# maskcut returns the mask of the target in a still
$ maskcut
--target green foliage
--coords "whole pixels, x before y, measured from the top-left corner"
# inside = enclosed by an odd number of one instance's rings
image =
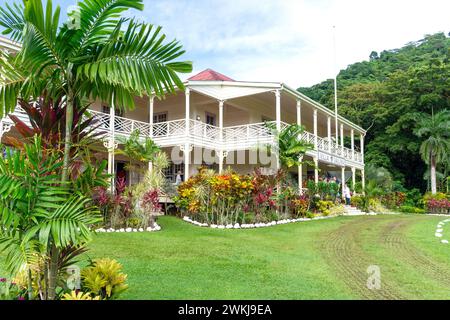
[[[307,143],[303,140],[299,139],[304,130],[305,127],[294,124],[288,126],[279,132],[277,137],[278,147],[278,153],[280,162],[282,167],[288,169],[301,164],[301,160],[308,150],[312,150],[314,145]]]
[[[333,206],[334,208],[334,203],[330,201],[327,201],[319,200],[316,205],[319,212],[323,214],[323,216],[327,216],[330,215],[331,211],[330,210]]]
[[[40,299],[54,299],[56,283],[61,274],[74,260],[78,256],[85,251],[84,246],[91,238],[90,227],[101,220],[97,209],[93,207],[89,198],[81,194],[73,192],[73,185],[78,184],[76,179],[72,184],[59,182],[59,175],[62,165],[62,153],[55,149],[45,150],[39,137],[34,137],[33,143],[24,145],[24,149],[16,149],[6,148],[4,157],[0,157],[0,251],[4,253],[7,270],[14,275],[20,270],[25,273],[26,285],[29,300],[38,295]],[[33,283],[40,284],[34,287]]]
[[[51,150],[47,151],[43,150],[40,139],[36,137],[33,144],[25,145],[25,150],[14,150],[6,147],[5,157],[0,157],[0,213],[0,240],[1,248],[6,254],[7,269],[13,274],[17,272],[20,267],[33,261],[35,251],[54,245],[59,248],[74,244],[83,244],[90,239],[90,233],[89,226],[98,221],[97,211],[89,204],[90,200],[80,194],[71,194],[64,185],[58,185],[59,175],[55,173],[62,165],[60,153]]]
[[[126,283],[127,275],[122,273],[122,265],[115,260],[106,258],[104,259],[98,259],[93,261],[92,265],[82,270],[81,276],[83,283],[83,287],[89,291],[94,297],[98,295],[102,299],[115,299],[123,292],[128,289],[128,285]]]
[[[32,96],[41,96],[42,88],[46,87],[51,97],[61,97],[64,91],[72,97],[84,97],[109,101],[114,97],[116,106],[123,108],[134,108],[134,96],[154,93],[162,97],[166,91],[173,92],[176,86],[183,89],[183,84],[176,72],[190,72],[192,68],[191,62],[180,62],[176,61],[184,52],[178,41],[165,42],[165,36],[161,32],[161,28],[148,24],[137,23],[135,19],[122,18],[121,14],[130,9],[143,10],[142,0],[87,0],[77,3],[77,15],[69,15],[69,20],[60,24],[60,7],[53,8],[52,1],[48,0],[45,9],[41,0],[30,0],[21,5],[5,6],[0,11],[0,25],[5,28],[3,34],[10,34],[13,39],[22,43],[21,51],[17,54],[2,53],[5,59],[0,59],[4,77],[0,85],[0,117],[14,110],[18,96],[26,100]]]
[[[413,206],[409,206],[405,205],[399,208],[399,211],[403,213],[420,214],[424,214],[425,212],[425,210],[424,209]]]
[[[419,152],[421,145],[428,137],[417,138],[414,132],[418,118],[427,118],[434,112],[450,109],[450,68],[449,59],[450,39],[443,33],[425,36],[422,40],[407,44],[404,48],[380,52],[379,54],[372,52],[370,60],[353,64],[338,74],[338,102],[340,114],[364,128],[370,128],[366,137],[365,157],[366,163],[379,167],[389,168],[395,180],[400,180],[407,189],[418,188],[423,191],[427,188],[423,178],[427,169]],[[334,87],[331,79],[309,88],[300,88],[299,91],[328,107],[334,110]],[[442,164],[440,170],[445,178],[449,173],[448,164]]]
[[[126,156],[130,159],[141,162],[149,162],[154,160],[155,156],[161,149],[156,144],[153,140],[147,137],[142,137],[139,130],[134,130],[129,137],[125,137],[119,136],[118,139],[119,143],[123,145],[123,149],[118,149],[115,151],[119,154],[122,154]]]
[[[430,116],[422,114],[417,115],[417,127],[414,133],[421,138],[427,138],[422,143],[419,150],[424,162],[430,166],[430,174],[431,188],[433,193],[437,193],[437,187],[436,180],[437,176],[436,171],[436,167],[443,164],[447,171],[450,160],[450,110],[444,110]]]

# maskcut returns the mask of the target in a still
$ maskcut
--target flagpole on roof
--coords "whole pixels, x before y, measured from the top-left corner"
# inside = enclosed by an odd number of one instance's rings
[[[339,143],[338,134],[339,130],[338,129],[338,110],[337,89],[337,77],[338,73],[337,68],[337,59],[336,38],[336,26],[333,26],[333,46],[334,64],[333,68],[334,78],[334,93],[335,113],[335,131],[336,143]]]

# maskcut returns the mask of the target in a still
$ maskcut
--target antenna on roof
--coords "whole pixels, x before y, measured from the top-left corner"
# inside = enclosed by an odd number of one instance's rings
[[[338,131],[339,133],[338,126],[338,110],[337,89],[337,77],[338,73],[337,68],[337,59],[336,38],[336,26],[333,26],[333,46],[334,64],[333,68],[334,76],[334,92],[335,112],[335,132],[336,142],[337,144],[339,140],[338,137]]]

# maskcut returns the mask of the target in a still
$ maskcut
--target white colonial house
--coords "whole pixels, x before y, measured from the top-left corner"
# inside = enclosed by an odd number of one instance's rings
[[[108,172],[112,174],[122,171],[132,184],[142,178],[138,172],[126,172],[125,165],[129,160],[116,154],[115,149],[121,147],[117,140],[118,136],[128,136],[137,128],[142,136],[152,138],[174,161],[166,173],[167,178],[174,180],[176,174],[180,173],[185,180],[197,172],[200,166],[206,164],[220,172],[229,166],[239,173],[249,173],[259,166],[258,159],[250,161],[251,154],[259,145],[274,142],[274,132],[267,125],[268,121],[279,131],[289,124],[299,124],[304,126],[306,131],[299,139],[304,139],[313,145],[314,149],[307,153],[304,160],[311,164],[299,166],[292,174],[298,179],[300,188],[304,187],[306,179],[313,179],[317,182],[323,175],[336,176],[343,182],[351,178],[355,183],[357,170],[361,172],[362,181],[364,181],[364,138],[366,130],[338,115],[337,129],[334,112],[286,85],[278,82],[256,82],[236,81],[212,70],[208,69],[188,79],[185,83],[185,89],[160,99],[153,97],[136,97],[136,109],[122,112],[98,101],[93,104],[90,111],[98,120],[99,130],[105,132],[101,145],[104,151],[97,156],[109,160]],[[12,129],[13,124],[8,116],[0,120],[0,138],[6,135],[19,135]],[[9,50],[18,50],[18,45],[2,37],[0,45]],[[26,122],[29,118],[19,107],[13,113]],[[213,162],[209,163],[204,157],[195,157],[196,149],[201,154],[211,154]]]

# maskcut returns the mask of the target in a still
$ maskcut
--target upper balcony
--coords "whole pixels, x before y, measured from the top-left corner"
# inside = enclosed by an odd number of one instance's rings
[[[195,146],[215,150],[233,151],[254,149],[259,145],[270,144],[275,142],[275,136],[273,130],[266,125],[271,124],[275,125],[275,121],[270,121],[243,125],[224,127],[221,135],[221,129],[216,126],[210,125],[200,121],[191,119],[189,121],[189,128],[186,128],[186,120],[182,119],[162,122],[153,124],[116,116],[114,119],[114,135],[129,136],[134,130],[138,130],[143,137],[151,137],[156,143],[162,147],[171,147],[178,146],[188,143]],[[312,157],[318,156],[319,160],[328,162],[339,165],[345,165],[349,163],[353,163],[359,166],[363,165],[363,157],[362,153],[343,147],[328,139],[317,136],[317,150],[311,150],[306,154]],[[109,133],[111,133],[110,126],[110,115],[100,112],[89,110],[97,121],[96,125],[98,130]],[[306,131],[299,138],[314,145],[316,140],[314,134]],[[282,122],[282,129],[288,126],[286,122]]]
[[[115,136],[128,136],[137,129],[143,137],[151,137],[160,147],[171,147],[183,145],[188,142],[194,146],[216,150],[233,151],[254,149],[260,145],[274,143],[275,136],[273,130],[268,127],[267,122],[275,125],[275,121],[224,127],[221,134],[221,128],[197,120],[189,119],[189,129],[186,128],[186,119],[181,119],[152,124],[145,122],[117,116],[114,117],[114,130],[111,130],[111,115],[93,110],[88,111],[96,120],[95,126],[97,131],[103,132],[109,137],[113,131]],[[358,167],[363,165],[363,154],[342,146],[325,138],[317,136],[317,150],[311,150],[306,154],[312,157],[317,157],[322,161],[338,165],[344,165],[353,164]],[[316,139],[313,133],[306,131],[299,138],[314,145]],[[13,114],[29,124],[28,115],[18,106]],[[4,125],[11,125],[12,121],[8,118],[3,119]],[[283,121],[281,127],[285,128],[288,124]]]

